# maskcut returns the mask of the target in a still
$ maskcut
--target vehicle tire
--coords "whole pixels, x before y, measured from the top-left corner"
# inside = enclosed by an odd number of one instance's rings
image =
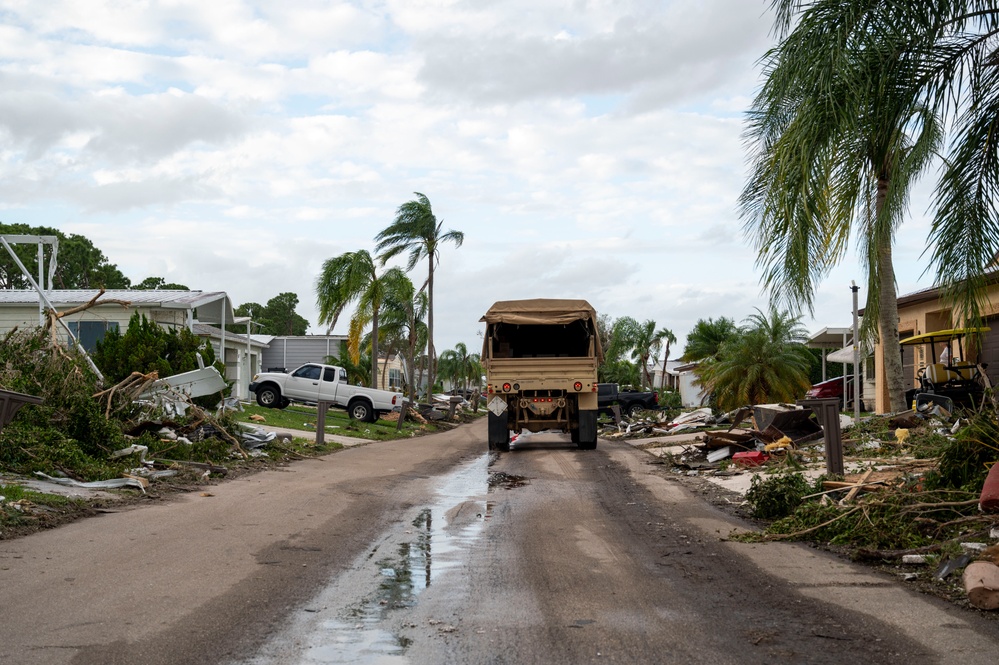
[[[578,439],[576,442],[578,450],[594,450],[597,446],[597,412],[593,410],[580,411],[578,415],[578,429],[576,430]]]
[[[364,400],[356,400],[348,405],[348,414],[352,419],[364,422],[374,422],[375,418],[375,413],[370,403]]]
[[[282,398],[278,388],[268,384],[267,386],[259,387],[256,392],[256,400],[259,406],[266,408],[282,408]]]
[[[510,433],[508,427],[507,415],[505,413],[498,416],[491,412],[488,415],[488,449],[498,451],[507,452],[510,448]]]
[[[628,416],[632,418],[637,417],[639,413],[645,410],[644,406],[641,404],[636,402],[629,405],[624,409]]]
[[[278,408],[282,409],[286,408],[290,405],[291,401],[287,398],[281,398],[280,404]]]
[[[570,438],[572,443],[579,444],[579,428],[570,428],[569,433],[570,431]]]

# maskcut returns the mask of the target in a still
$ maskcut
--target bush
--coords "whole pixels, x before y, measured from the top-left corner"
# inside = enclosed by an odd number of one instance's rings
[[[750,506],[753,516],[762,519],[777,519],[791,515],[802,502],[804,497],[812,492],[812,487],[802,473],[783,473],[768,478],[764,480],[760,474],[756,474],[752,479],[750,488],[746,494],[746,499]]]

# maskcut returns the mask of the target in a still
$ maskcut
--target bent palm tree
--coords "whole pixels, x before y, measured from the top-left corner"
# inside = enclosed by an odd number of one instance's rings
[[[385,276],[392,275],[383,305],[383,318],[382,327],[392,336],[404,340],[401,351],[405,360],[409,398],[411,404],[416,402],[416,367],[419,355],[426,344],[427,336],[427,327],[425,321],[427,310],[427,294],[416,290],[411,280],[400,269],[392,269],[398,272],[399,277],[391,270]]]
[[[324,264],[316,285],[320,324],[328,324],[329,329],[333,328],[346,306],[357,300],[358,306],[355,315],[352,319],[348,337],[348,348],[354,363],[358,362],[362,329],[370,321],[372,328],[372,364],[377,369],[378,349],[378,317],[385,291],[385,282],[377,273],[375,262],[366,250],[358,250],[327,259]],[[372,371],[370,378],[371,387],[375,388],[377,384],[377,371]]]
[[[376,250],[383,265],[389,260],[401,253],[408,252],[407,271],[411,270],[425,257],[428,261],[428,277],[424,285],[428,294],[428,329],[429,383],[431,391],[435,381],[436,357],[433,339],[434,333],[434,280],[435,266],[439,260],[440,248],[444,243],[451,242],[460,248],[464,239],[464,233],[454,230],[442,231],[442,222],[437,221],[428,198],[423,193],[415,192],[417,199],[406,202],[398,208],[394,222],[376,236]]]
[[[752,146],[752,175],[740,198],[747,236],[752,237],[763,272],[762,282],[777,303],[812,311],[816,286],[844,256],[851,234],[856,235],[867,271],[868,293],[864,323],[866,336],[881,338],[891,411],[905,408],[892,247],[895,232],[903,217],[912,183],[928,165],[943,137],[938,116],[919,99],[917,82],[920,60],[905,53],[904,45],[878,22],[886,18],[871,9],[870,0],[855,0],[850,11],[838,12],[839,24],[829,24],[830,1],[814,2],[804,9],[794,30],[765,57],[765,83],[754,101],[746,134]]]

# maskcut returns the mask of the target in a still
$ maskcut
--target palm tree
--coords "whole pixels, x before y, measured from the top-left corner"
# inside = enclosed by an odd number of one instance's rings
[[[747,135],[752,147],[752,174],[740,198],[747,234],[753,239],[763,271],[762,281],[777,303],[812,311],[816,285],[844,256],[851,234],[856,234],[868,274],[868,292],[864,322],[866,336],[881,338],[891,410],[905,409],[892,246],[895,231],[905,213],[910,187],[931,160],[942,140],[942,125],[936,113],[919,99],[917,84],[920,59],[907,56],[903,43],[886,30],[871,30],[878,19],[863,0],[853,2],[855,12],[839,12],[840,24],[828,24],[830,2],[821,0],[802,10],[797,25],[764,59],[765,82],[750,111]]]
[[[677,339],[673,332],[667,328],[661,328],[657,335],[662,342],[665,342],[665,347],[663,357],[660,391],[666,389],[666,366],[670,356],[671,345],[676,343]]]
[[[325,357],[325,362],[339,367],[343,367],[347,372],[348,378],[348,383],[362,385],[370,381],[371,373],[371,359],[369,355],[362,354],[356,361],[352,358],[350,352],[346,349],[341,349],[338,355],[333,355]]]
[[[423,258],[428,259],[428,277],[422,289],[426,288],[428,295],[428,328],[429,384],[432,390],[435,381],[436,357],[433,339],[434,333],[434,280],[435,266],[439,262],[440,246],[450,241],[460,248],[464,239],[464,233],[455,230],[442,231],[443,221],[438,222],[433,212],[429,199],[422,193],[414,192],[417,198],[401,205],[397,210],[394,222],[376,236],[376,250],[383,265],[389,260],[401,253],[408,252],[407,271],[411,271]]]
[[[715,361],[701,364],[696,371],[700,383],[715,396],[719,409],[728,410],[751,404],[794,401],[810,386],[809,373],[814,359],[804,343],[807,333],[801,323],[801,317],[778,311],[772,305],[767,315],[759,311],[747,318],[746,325],[734,336],[722,343]]]
[[[734,321],[726,317],[720,317],[717,321],[711,318],[698,320],[691,331],[687,334],[685,346],[680,359],[689,362],[699,361],[713,358],[717,355],[722,344],[737,335],[739,330]]]
[[[482,367],[479,354],[469,353],[467,347],[464,343],[458,342],[454,349],[445,350],[440,357],[440,375],[451,380],[452,389],[456,389],[459,384],[463,390],[468,388],[469,381],[474,380],[478,383],[482,373]]]
[[[643,386],[654,387],[648,366],[650,358],[656,358],[662,346],[664,335],[663,330],[656,331],[656,322],[652,320],[647,320],[638,326],[632,341],[633,345],[631,356],[637,363],[640,369]]]
[[[415,403],[417,386],[415,373],[419,355],[427,343],[427,326],[425,322],[427,311],[427,294],[416,290],[411,280],[400,269],[401,278],[392,277],[383,305],[382,329],[389,335],[404,340],[400,347],[405,362],[407,373],[407,382],[410,402]]]
[[[358,362],[362,329],[369,321],[372,327],[371,346],[373,363],[377,368],[378,350],[378,317],[387,284],[378,273],[373,259],[366,250],[358,250],[327,259],[324,263],[316,285],[320,324],[327,324],[330,331],[335,325],[340,315],[349,303],[357,301],[358,305],[350,326],[348,337],[348,347],[354,363]],[[377,387],[377,371],[372,371],[370,378],[371,388]]]

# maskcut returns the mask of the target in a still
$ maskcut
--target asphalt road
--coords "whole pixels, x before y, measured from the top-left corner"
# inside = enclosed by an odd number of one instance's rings
[[[798,544],[737,544],[724,538],[739,524],[661,475],[627,444],[602,441],[596,451],[578,451],[561,435],[533,436],[508,454],[486,454],[484,421],[451,432],[404,441],[372,443],[275,471],[226,482],[182,498],[86,520],[15,541],[0,541],[0,663],[402,663],[994,663],[999,645],[999,623],[908,590],[898,581]]]

